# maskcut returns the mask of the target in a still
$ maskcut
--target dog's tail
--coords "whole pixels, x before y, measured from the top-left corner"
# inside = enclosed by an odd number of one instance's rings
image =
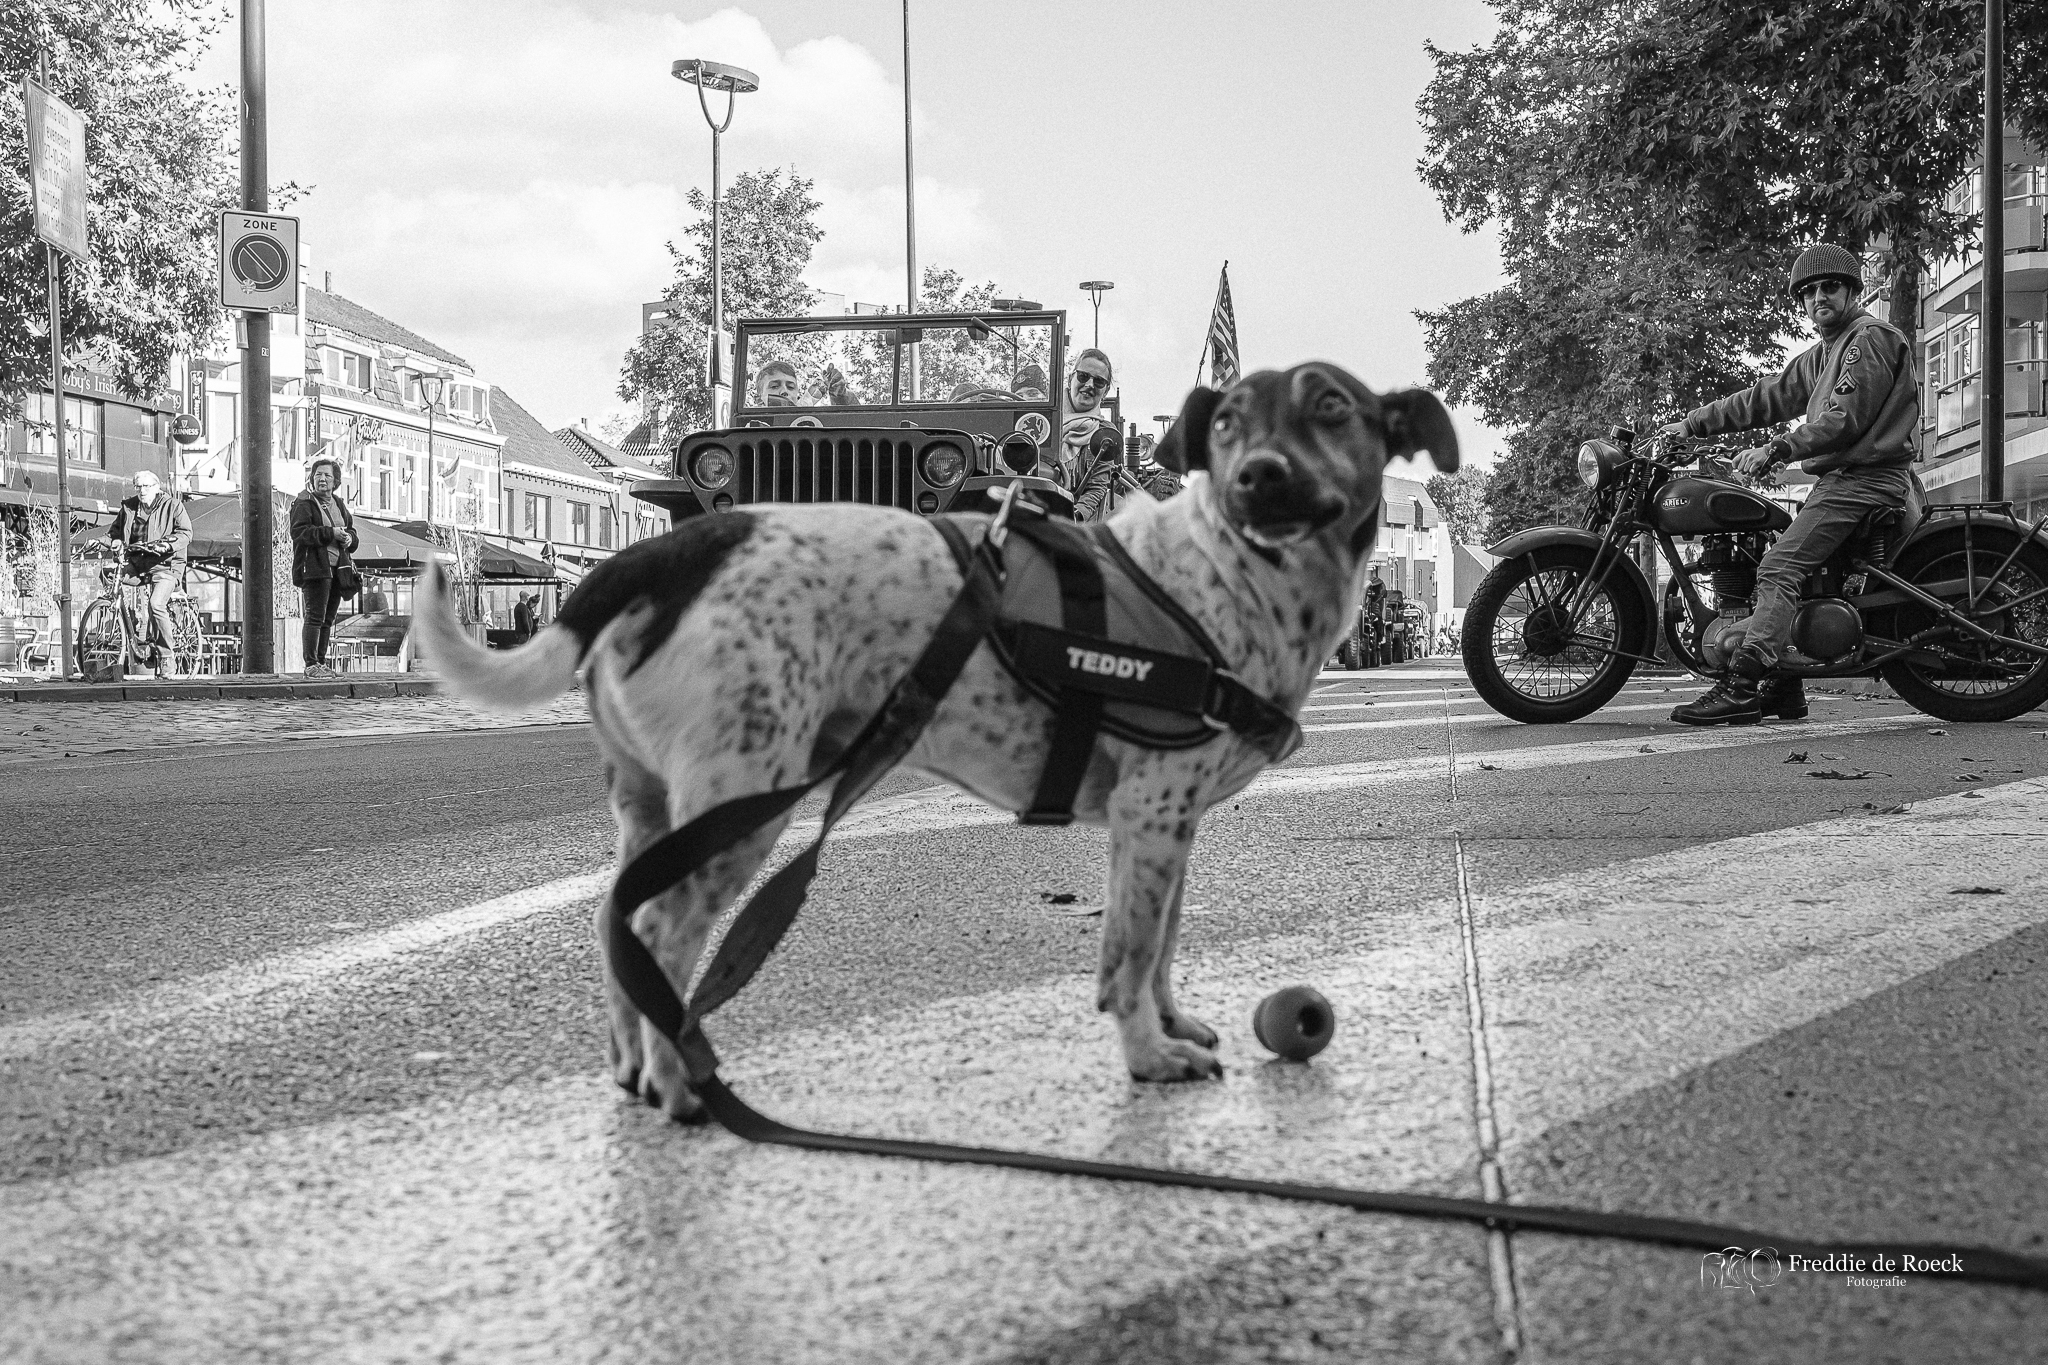
[[[538,633],[531,641],[513,650],[490,650],[473,640],[459,623],[453,594],[440,565],[432,565],[418,595],[413,623],[414,647],[440,675],[449,694],[481,709],[508,712],[530,709],[561,694],[570,686],[585,651],[578,634],[556,622]]]

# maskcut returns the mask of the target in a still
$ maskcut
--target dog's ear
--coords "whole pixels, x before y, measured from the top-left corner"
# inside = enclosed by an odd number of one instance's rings
[[[1182,474],[1209,468],[1208,433],[1209,427],[1222,396],[1220,391],[1199,385],[1190,392],[1178,417],[1154,452],[1154,460],[1164,468]]]
[[[1389,459],[1411,455],[1427,449],[1439,471],[1448,473],[1460,467],[1458,442],[1449,414],[1435,395],[1425,390],[1413,388],[1380,396],[1379,400],[1387,434]]]

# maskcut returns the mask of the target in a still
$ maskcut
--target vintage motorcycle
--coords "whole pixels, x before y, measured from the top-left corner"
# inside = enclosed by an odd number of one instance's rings
[[[1679,664],[1707,677],[1723,673],[1743,641],[1761,557],[1792,518],[1785,506],[1736,480],[1722,460],[1727,451],[1680,438],[1646,438],[1618,426],[1578,449],[1578,472],[1591,491],[1584,525],[1531,528],[1488,548],[1500,559],[1472,595],[1463,627],[1462,656],[1475,691],[1499,713],[1529,724],[1569,722],[1597,711],[1618,693],[1639,663],[1659,664],[1653,646],[1660,611],[1650,581],[1630,551],[1640,536],[1649,536],[1670,571],[1661,612],[1665,639]],[[1932,506],[1914,527],[1903,512],[1876,513],[1803,585],[1783,672],[1810,678],[1879,676],[1915,708],[1947,721],[2004,721],[2042,705],[2048,691],[2048,516],[2029,526],[2004,502]],[[1695,547],[1691,558],[1680,555],[1679,539]],[[1699,474],[1678,472],[1699,460]]]

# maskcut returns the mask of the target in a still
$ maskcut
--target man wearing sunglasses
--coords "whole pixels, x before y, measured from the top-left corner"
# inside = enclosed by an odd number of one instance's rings
[[[1804,417],[1803,425],[1740,454],[1735,465],[1744,474],[1758,476],[1794,460],[1819,480],[1801,510],[1759,563],[1755,605],[1729,675],[1703,696],[1674,710],[1672,720],[1698,726],[1758,723],[1765,715],[1801,720],[1808,710],[1799,677],[1774,672],[1786,660],[1800,584],[1841,546],[1867,514],[1878,509],[1906,508],[1908,530],[1917,519],[1925,492],[1909,468],[1917,453],[1919,394],[1910,343],[1901,332],[1861,308],[1861,262],[1842,247],[1820,243],[1802,252],[1792,270],[1788,289],[1819,336],[1819,343],[1794,358],[1780,375],[1700,407],[1658,434],[1700,437],[1747,430]]]
[[[1096,521],[1105,513],[1115,482],[1117,457],[1123,446],[1118,432],[1105,421],[1100,409],[1111,385],[1113,370],[1108,357],[1101,350],[1090,348],[1079,352],[1068,380],[1060,441],[1060,464],[1053,476],[1076,497],[1076,520]]]

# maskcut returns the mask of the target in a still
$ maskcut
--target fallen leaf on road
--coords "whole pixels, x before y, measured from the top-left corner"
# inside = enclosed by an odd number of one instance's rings
[[[1052,905],[1069,905],[1075,903],[1079,896],[1075,893],[1062,892],[1058,893],[1041,892],[1041,899],[1045,902]]]
[[[1499,765],[1480,762],[1477,766],[1479,771],[1498,771]]]
[[[1980,886],[1953,889],[1950,894],[1969,895],[1999,895],[2006,894],[2003,888]]]
[[[1984,779],[1981,775],[1973,773],[1957,774],[1952,780],[1960,782],[1982,782]]]
[[[1807,751],[1792,751],[1782,762],[1790,764],[1805,764],[1808,760]]]
[[[1911,807],[1906,804],[1897,804],[1880,807],[1872,803],[1865,803],[1864,809],[1876,814],[1899,814],[1908,812]]]
[[[1848,772],[1830,769],[1811,772],[1805,775],[1810,778],[1842,780],[1862,780],[1880,776],[1891,775],[1868,770],[1860,770]]]
[[[1644,745],[1639,747],[1637,752],[1645,754],[1653,754],[1659,752],[1652,746],[1648,745]]]
[[[1946,736],[1949,732],[1945,729],[1935,728],[1925,732],[1932,736]]]
[[[1961,794],[1964,799],[1985,799],[1981,792],[1971,791],[1967,791]]]

